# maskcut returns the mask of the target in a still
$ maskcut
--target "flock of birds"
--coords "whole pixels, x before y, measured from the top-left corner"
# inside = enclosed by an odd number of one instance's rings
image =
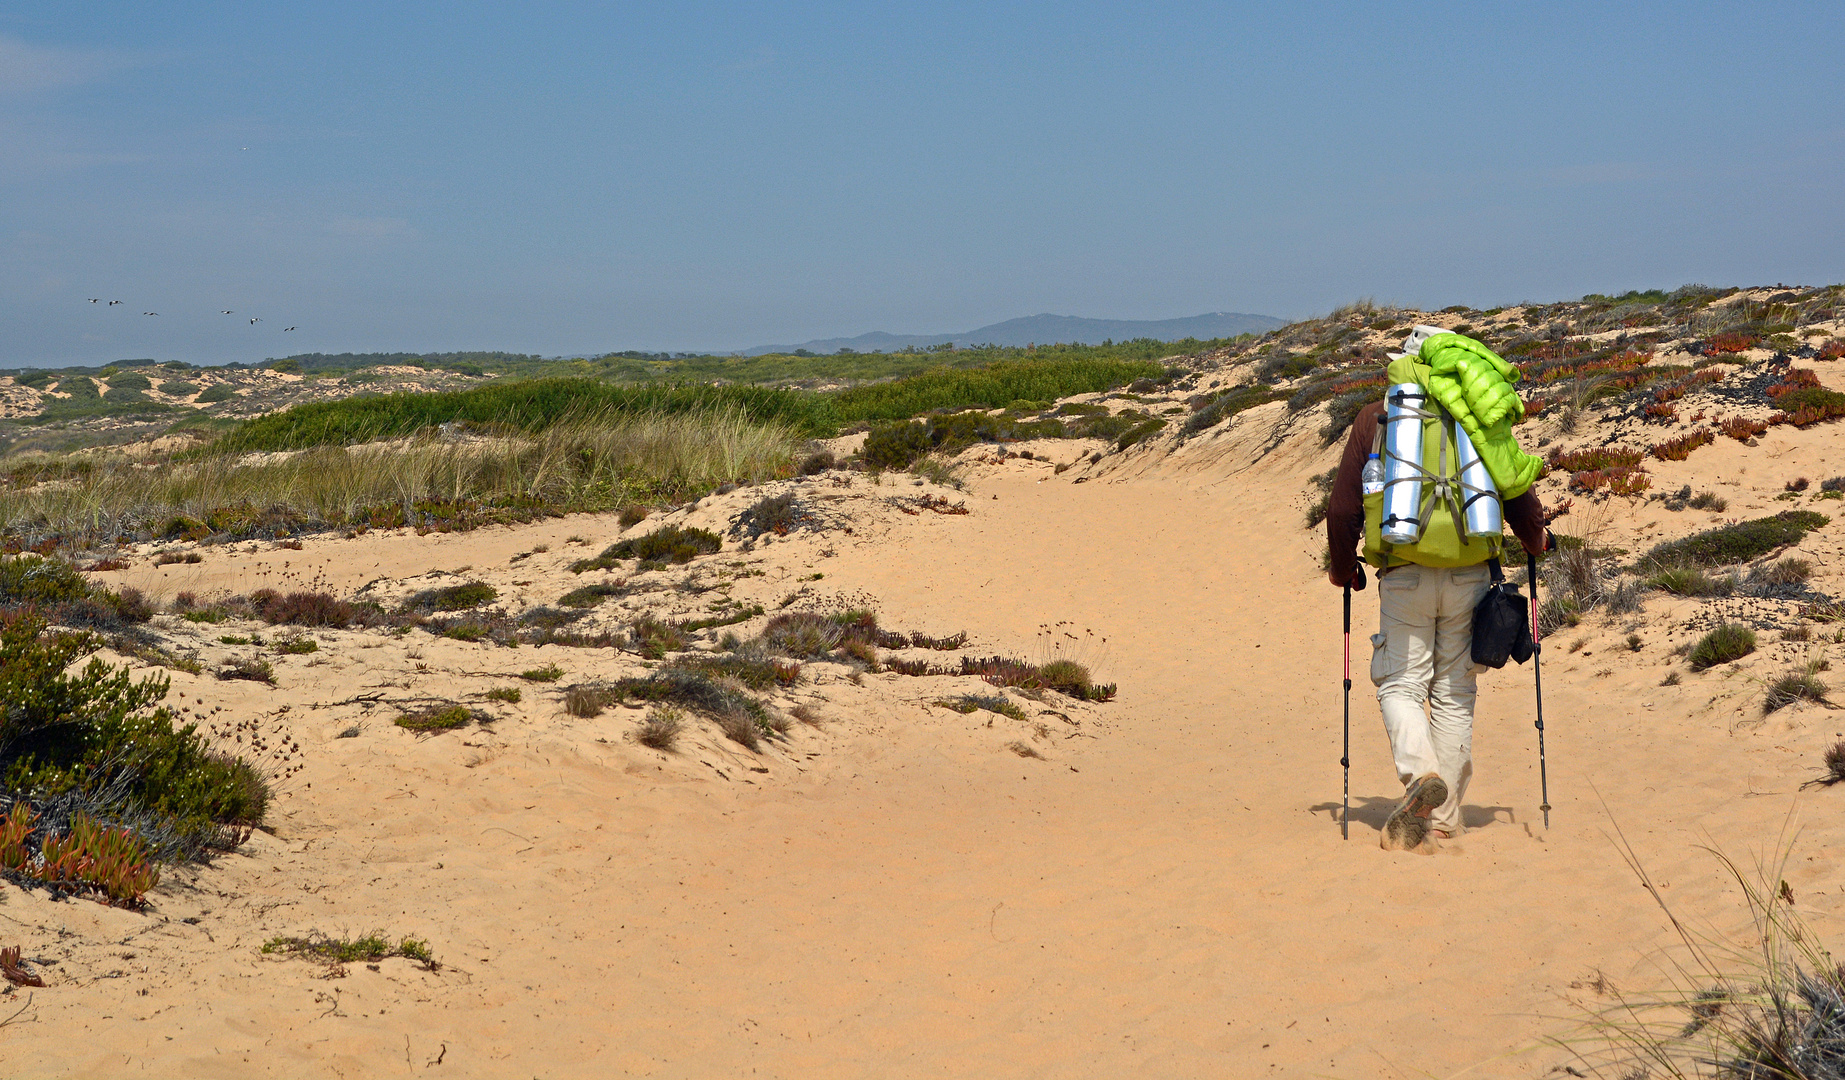
[[[111,307],[119,305],[124,301],[111,299],[107,301],[105,306]],[[264,320],[260,317],[250,317],[248,322],[252,326]],[[104,303],[103,298],[86,298],[90,304]],[[221,315],[235,315],[236,311],[229,309],[220,309]],[[158,311],[144,311],[143,316],[160,316]],[[298,326],[291,325],[283,328],[283,332],[295,331]]]

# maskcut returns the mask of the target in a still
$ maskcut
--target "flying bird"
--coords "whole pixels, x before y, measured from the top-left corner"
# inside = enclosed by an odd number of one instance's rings
[[[88,302],[93,304],[99,302],[101,298],[88,298]]]
[[[143,314],[149,316],[158,316],[158,312],[148,311]]]
[[[284,332],[292,331],[298,328],[294,326],[290,326],[285,328],[284,327]]]
[[[250,325],[254,325],[256,323],[260,321],[260,317],[254,317],[249,320]]]
[[[110,300],[106,306],[114,306],[123,303],[122,301],[118,300]]]
[[[221,310],[221,313],[227,315],[235,313],[231,310]]]

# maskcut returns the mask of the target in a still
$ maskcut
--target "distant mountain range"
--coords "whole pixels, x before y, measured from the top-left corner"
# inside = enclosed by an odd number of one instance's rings
[[[1012,319],[961,333],[926,335],[873,332],[847,338],[818,339],[791,346],[764,346],[741,351],[740,355],[752,356],[801,350],[827,355],[846,348],[857,352],[892,351],[946,344],[1020,346],[1031,344],[1073,343],[1098,344],[1106,340],[1121,341],[1143,338],[1171,341],[1193,338],[1204,340],[1264,332],[1286,325],[1285,320],[1261,315],[1230,312],[1215,312],[1195,316],[1161,320],[1106,320],[1044,314]]]

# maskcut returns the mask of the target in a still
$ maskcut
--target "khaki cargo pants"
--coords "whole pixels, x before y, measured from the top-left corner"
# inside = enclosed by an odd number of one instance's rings
[[[1471,661],[1472,614],[1491,582],[1487,565],[1441,569],[1410,564],[1393,569],[1379,579],[1380,632],[1372,637],[1371,673],[1399,778],[1405,784],[1430,771],[1439,774],[1448,787],[1448,800],[1431,815],[1430,826],[1458,835],[1461,829],[1461,802],[1472,775],[1471,742],[1477,675],[1486,668]]]

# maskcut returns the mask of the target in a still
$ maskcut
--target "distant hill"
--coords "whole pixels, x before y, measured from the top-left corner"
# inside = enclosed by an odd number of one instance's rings
[[[1192,338],[1203,340],[1232,337],[1246,333],[1261,333],[1287,325],[1284,320],[1263,315],[1229,312],[1214,312],[1196,316],[1161,320],[1107,320],[1043,314],[1013,319],[961,333],[928,335],[911,335],[874,332],[848,338],[819,339],[790,346],[767,346],[745,350],[740,354],[748,356],[793,352],[797,349],[820,354],[836,353],[843,348],[857,352],[894,351],[953,343],[964,346],[989,344],[1003,346],[1061,343],[1099,344],[1106,340],[1123,341],[1141,338],[1170,341]]]

